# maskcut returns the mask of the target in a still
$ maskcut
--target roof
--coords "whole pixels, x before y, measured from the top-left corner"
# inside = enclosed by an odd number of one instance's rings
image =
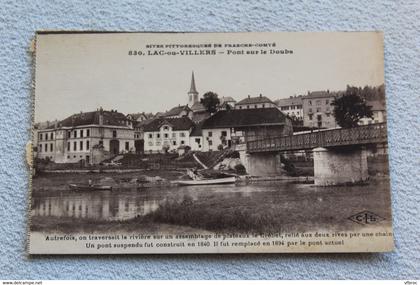
[[[270,99],[264,96],[261,95],[257,97],[252,97],[248,96],[248,97],[242,100],[235,104],[238,105],[256,104],[263,103],[273,103]]]
[[[152,118],[153,116],[153,114],[152,113],[148,113],[143,112],[139,113],[127,114],[135,121],[137,121],[140,117],[144,117],[146,119]]]
[[[158,131],[161,126],[165,124],[172,126],[173,130],[177,131],[178,130],[188,130],[194,127],[194,123],[187,117],[184,117],[180,118],[157,118],[152,120],[151,122],[144,126],[144,131],[147,132]]]
[[[328,90],[326,91],[318,91],[308,92],[308,95],[304,96],[303,97],[302,99],[322,98],[328,98],[335,97],[339,95],[344,92],[331,92]]]
[[[225,96],[227,97],[221,96],[223,97],[219,98],[220,102],[220,106],[221,105],[226,102],[235,102],[237,101],[230,96]]]
[[[275,104],[278,106],[282,107],[283,106],[302,105],[302,96],[299,96],[295,97],[286,98],[275,100]]]
[[[206,108],[204,106],[201,102],[197,102],[195,103],[191,106],[191,110],[194,112],[202,111],[206,111]]]
[[[192,130],[190,134],[190,137],[193,137],[198,136],[198,137],[202,136],[202,129],[203,123],[206,121],[201,121],[201,122],[195,125]]]
[[[127,119],[125,115],[116,111],[103,111],[103,109],[91,112],[83,112],[70,116],[58,123],[58,126],[69,127],[88,125],[99,125],[99,119],[101,113],[103,116],[103,125],[120,126],[126,126]]]
[[[367,105],[371,106],[372,107],[372,111],[384,111],[386,110],[385,103],[385,102],[377,100],[373,100],[375,101],[366,101]]]
[[[286,121],[286,115],[277,108],[258,108],[254,109],[243,109],[223,110],[218,112],[211,117],[204,121],[202,128],[204,129],[219,128],[242,127],[248,126],[275,125],[283,125]]]
[[[187,110],[191,110],[188,106],[188,105],[181,105],[174,107],[168,111],[163,114],[162,116],[166,117],[171,116],[175,116],[179,115],[182,111]]]

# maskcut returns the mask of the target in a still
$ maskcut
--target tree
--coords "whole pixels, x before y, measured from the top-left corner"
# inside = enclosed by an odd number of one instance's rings
[[[217,94],[211,91],[204,94],[202,99],[200,101],[204,106],[207,110],[207,111],[211,113],[215,113],[217,110],[218,105],[219,107],[220,101]]]
[[[339,125],[344,128],[349,128],[357,126],[360,119],[363,118],[373,118],[373,114],[371,106],[368,106],[365,101],[361,96],[363,89],[360,88],[347,86],[347,88],[343,96],[336,98],[331,104],[334,108],[333,113],[338,124]]]

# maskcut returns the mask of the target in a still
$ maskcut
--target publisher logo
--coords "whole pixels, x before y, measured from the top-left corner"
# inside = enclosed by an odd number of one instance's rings
[[[372,212],[368,211],[363,211],[361,212],[356,214],[349,217],[348,219],[354,222],[365,225],[370,224],[374,224],[379,222],[383,220],[385,220],[385,218],[381,217],[378,215]]]

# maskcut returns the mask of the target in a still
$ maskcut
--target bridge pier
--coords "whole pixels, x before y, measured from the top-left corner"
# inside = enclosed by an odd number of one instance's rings
[[[314,167],[314,179],[315,185],[321,186],[340,185],[350,183],[356,183],[366,181],[368,178],[367,155],[365,148],[363,147],[356,148],[356,147],[347,148],[343,147],[337,148],[327,148],[320,147],[313,149]]]
[[[284,173],[281,162],[279,153],[274,153],[254,153],[250,155],[246,153],[246,164],[244,164],[247,170],[247,173],[252,176],[278,176]]]

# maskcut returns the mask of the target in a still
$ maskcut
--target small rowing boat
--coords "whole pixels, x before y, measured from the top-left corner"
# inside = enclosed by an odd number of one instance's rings
[[[103,185],[91,184],[93,185],[85,184],[69,184],[69,188],[72,190],[81,191],[101,191],[112,190],[112,186]]]
[[[177,181],[178,184],[181,185],[203,185],[222,184],[230,184],[235,183],[236,179],[235,177],[224,177],[226,178],[207,179],[186,180]]]

